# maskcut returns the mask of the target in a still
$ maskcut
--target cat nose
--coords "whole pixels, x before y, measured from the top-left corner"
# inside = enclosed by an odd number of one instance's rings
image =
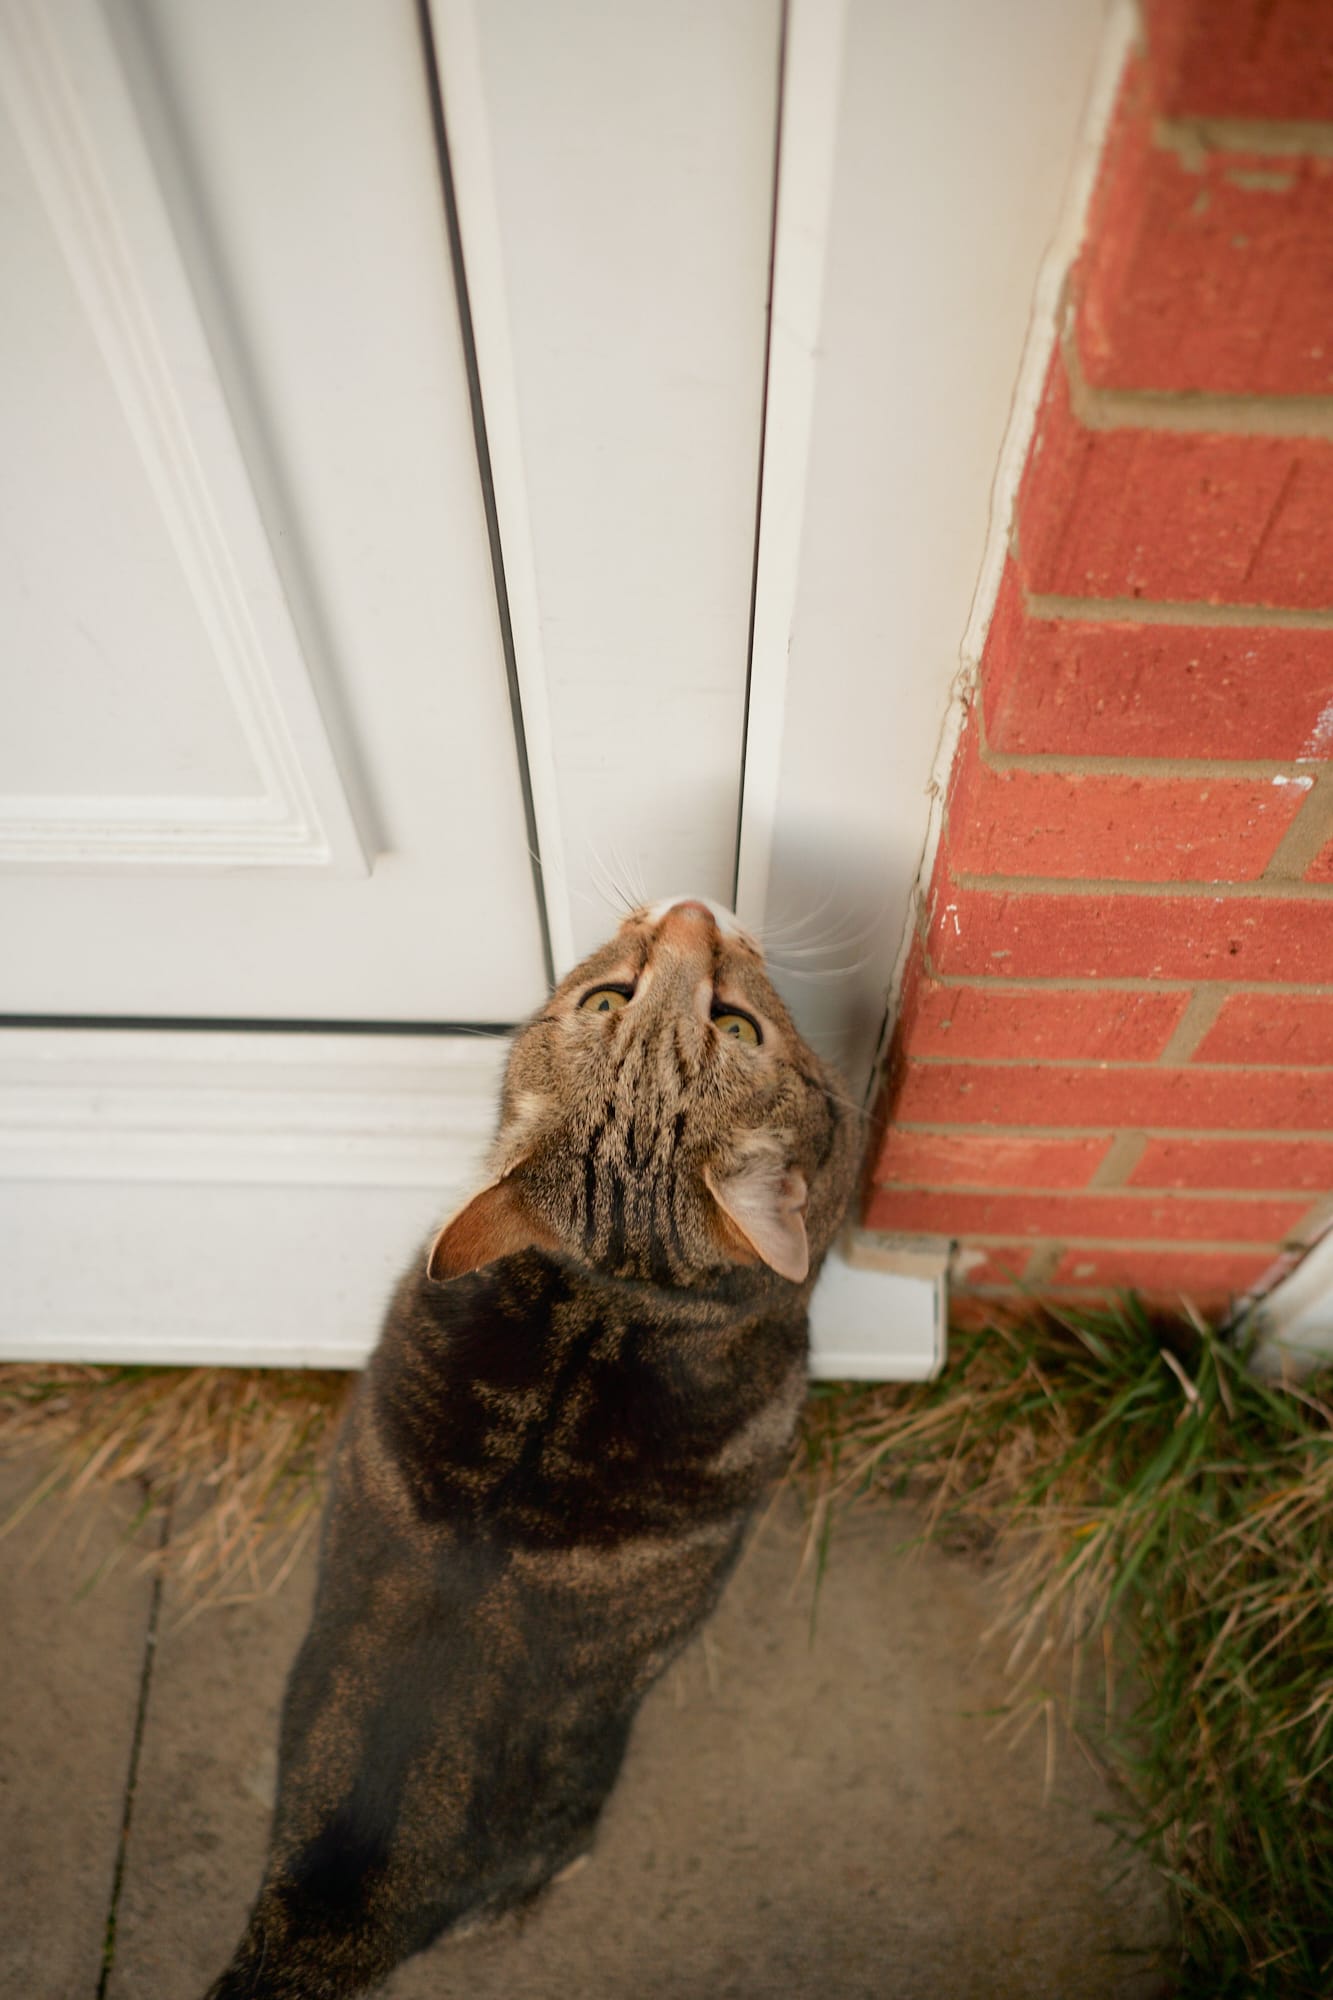
[[[675,928],[697,935],[701,932],[715,932],[717,928],[715,916],[705,903],[694,900],[684,900],[671,906],[660,921],[658,935],[663,937]]]
[[[654,939],[654,957],[648,970],[658,989],[662,1005],[679,1021],[694,1015],[705,1027],[709,1019],[713,989],[714,960],[720,932],[712,910],[700,900],[686,899],[673,904],[660,919]]]

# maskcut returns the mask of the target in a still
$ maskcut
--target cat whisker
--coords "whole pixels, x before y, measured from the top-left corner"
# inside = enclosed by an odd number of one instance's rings
[[[603,873],[613,895],[616,906],[629,913],[637,906],[627,883],[627,874],[622,856],[617,845],[612,841],[609,861],[603,861]]]
[[[865,956],[846,965],[804,968],[786,965],[780,960],[769,960],[770,965],[774,972],[782,977],[811,982],[823,982],[850,977],[866,970],[876,962],[872,956]]]
[[[766,919],[762,924],[750,927],[757,938],[763,943],[788,934],[796,936],[823,916],[832,903],[836,891],[831,886],[814,909],[807,908],[794,917]]]
[[[884,927],[882,914],[877,912],[863,924],[853,929],[845,928],[827,933],[824,938],[808,940],[803,943],[778,946],[772,955],[780,959],[787,956],[810,957],[835,950],[861,945],[882,932]]]
[[[873,1115],[872,1109],[856,1103],[847,1096],[830,1089],[828,1095],[832,1102],[836,1102],[852,1116],[864,1125],[871,1122]]]
[[[612,843],[612,860],[618,871],[619,880],[624,884],[623,893],[626,897],[630,911],[645,906],[649,901],[642,865],[632,866],[627,863],[617,845]]]
[[[632,913],[636,905],[617,881],[604,858],[599,851],[590,845],[588,851],[589,874],[604,906],[619,916],[627,916]]]
[[[867,1126],[872,1123],[874,1114],[872,1110],[863,1106],[859,1106],[849,1099],[841,1096],[836,1093],[829,1093],[833,1098],[856,1119],[862,1124]]]

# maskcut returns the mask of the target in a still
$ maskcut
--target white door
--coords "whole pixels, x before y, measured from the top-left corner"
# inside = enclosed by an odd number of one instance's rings
[[[474,1176],[492,1119],[503,1044],[484,1034],[388,1033],[511,1023],[616,919],[615,892],[734,894],[766,339],[781,40],[781,0],[584,0],[572,5],[364,0],[0,0],[0,173],[5,185],[4,676],[0,710],[1,1166],[11,1258],[3,1312],[7,1351],[171,1360],[355,1360],[365,1349],[394,1268]]]
[[[779,0],[695,5],[441,6],[438,31],[457,117],[464,294],[418,9],[381,0],[151,0],[105,12],[94,0],[7,0],[0,8],[7,352],[2,427],[5,661],[0,738],[0,928],[9,943],[2,1004],[9,1015],[503,1024],[533,1008],[544,986],[543,918],[561,968],[612,921],[605,877],[625,874],[651,896],[684,887],[731,900],[739,806],[778,82]],[[491,496],[490,451],[503,452],[504,538]],[[471,290],[487,344],[472,360]]]
[[[221,138],[200,169],[167,119],[189,109],[92,0],[7,0],[0,12],[0,162],[5,365],[0,374],[0,616],[4,620],[0,721],[0,912],[4,1011],[21,1015],[506,1021],[530,1007],[542,988],[543,955],[464,366],[412,19],[407,10],[344,6],[336,35],[311,34],[302,9],[195,8],[228,31],[230,66],[212,77],[224,132],[255,181],[245,189]],[[191,140],[207,148],[213,128],[191,117]]]
[[[484,1029],[516,1019],[614,918],[614,894],[705,893],[783,929],[788,997],[824,1047],[865,1079],[926,829],[928,772],[986,535],[986,507],[1041,253],[1054,227],[1098,31],[1099,0],[1029,0],[1012,14],[973,0],[906,12],[863,0],[0,0],[0,880],[0,1218],[6,1237],[3,1351],[121,1359],[352,1360],[365,1352],[394,1269],[477,1171],[504,1046]],[[938,1288],[857,1274],[816,1344],[831,1372],[924,1373],[939,1359]],[[937,218],[921,174],[942,92],[954,108],[960,181]],[[979,272],[985,277],[984,339],[969,346]],[[981,134],[988,204],[972,200]]]

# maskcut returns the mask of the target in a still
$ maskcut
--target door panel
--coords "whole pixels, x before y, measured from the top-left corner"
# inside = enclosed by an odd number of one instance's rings
[[[558,0],[433,0],[432,11],[495,478],[557,962],[596,942],[609,923],[608,877],[649,898],[686,890],[732,901],[761,431],[781,28],[780,0]]]
[[[4,0],[0,8],[0,164],[11,195],[6,250],[20,307],[5,335],[24,344],[23,392],[0,395],[6,540],[4,714],[0,721],[0,921],[7,943],[0,1003],[7,1012],[337,1019],[510,1020],[536,1003],[545,984],[541,940],[423,64],[413,8],[350,0],[307,6],[191,1],[115,9],[116,41],[92,0]]]
[[[364,875],[364,861],[135,121],[99,16],[85,7],[6,6],[0,17],[0,261],[7,276],[6,361],[0,398],[5,474],[0,492],[0,601],[4,605],[6,666],[0,746],[0,859],[9,864],[74,863],[86,869],[198,865],[315,866]]]

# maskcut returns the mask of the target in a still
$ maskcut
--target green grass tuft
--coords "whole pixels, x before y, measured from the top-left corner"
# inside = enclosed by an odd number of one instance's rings
[[[1296,1389],[1262,1384],[1215,1333],[1154,1320],[1132,1299],[1116,1309],[958,1335],[945,1376],[923,1387],[817,1389],[799,1442],[800,1468],[816,1487],[821,1519],[859,1495],[908,1491],[926,1503],[933,1526],[990,1543],[1006,1564],[1015,1660],[1034,1657],[1047,1637],[1095,1651],[1131,1690],[1102,1745],[1132,1802],[1133,1835],[1171,1884],[1178,1912],[1178,1993],[1210,2000],[1330,2000],[1333,1983],[1333,1383],[1327,1376]]]

